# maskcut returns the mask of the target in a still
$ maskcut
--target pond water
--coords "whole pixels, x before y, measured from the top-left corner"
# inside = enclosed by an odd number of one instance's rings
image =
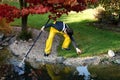
[[[68,66],[61,64],[40,64],[38,68],[37,69],[32,67],[29,63],[26,62],[25,65],[24,70],[24,74],[17,74],[19,73],[15,72],[15,69],[12,64],[8,64],[9,61],[7,60],[10,60],[11,56],[9,53],[8,55],[9,51],[5,49],[6,50],[0,50],[0,57],[1,55],[0,60],[1,58],[0,63],[1,63],[0,66],[0,80],[120,80],[120,65],[115,64],[111,65],[102,65],[90,66],[84,65],[86,66],[78,66],[76,67]]]

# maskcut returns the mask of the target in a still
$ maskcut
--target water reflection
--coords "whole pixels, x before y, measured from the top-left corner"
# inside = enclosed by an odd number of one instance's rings
[[[74,68],[72,68],[72,67],[59,64],[46,64],[42,65],[42,63],[38,69],[35,69],[29,66],[27,66],[25,74],[25,80],[74,80],[74,76],[73,78],[74,74],[73,76]]]
[[[82,65],[84,66],[80,66],[76,67],[76,70],[80,73],[78,75],[84,76],[84,80],[90,80],[90,72],[88,70],[88,66],[86,65]]]
[[[89,66],[89,70],[91,74],[92,79],[95,80],[120,80],[120,65],[114,64],[110,65],[99,65],[93,66]]]
[[[98,65],[100,66],[78,66],[75,68],[76,67],[67,66],[59,64],[48,64],[40,65],[40,67],[36,69],[37,68],[33,68],[29,63],[26,63],[25,66],[25,73],[23,75],[19,75],[16,73],[11,65],[4,65],[0,67],[0,72],[1,70],[0,76],[0,80],[119,80],[120,78],[120,65],[115,65],[117,66],[112,65],[110,66],[108,65],[104,66]],[[5,79],[2,79],[3,78]]]
[[[19,75],[21,75],[25,73],[25,64],[23,64],[23,65],[19,67],[19,64],[22,62],[14,58],[13,60],[12,57],[9,61],[11,65],[12,64],[13,67],[15,72]]]
[[[4,80],[85,80],[79,77],[81,76],[73,74],[75,70],[76,69],[72,67],[59,64],[51,64],[39,65],[41,66],[37,69],[36,69],[29,65],[29,63],[26,63],[25,68],[25,73],[21,75],[17,74],[14,70],[16,70],[11,67],[8,69],[7,69],[6,73],[3,73],[7,75],[5,76],[1,76],[4,77]],[[6,68],[8,67],[3,67]]]
[[[48,73],[51,78],[51,80],[69,80],[67,79],[72,80],[72,76],[74,76],[72,74],[74,70],[73,69],[72,67],[61,65],[57,64],[59,65],[46,65],[46,68]]]
[[[20,75],[14,70],[16,70],[13,66],[14,64],[18,64],[17,65],[19,64],[13,61],[13,64],[7,64],[8,59],[12,58],[11,55],[10,55],[8,50],[1,50],[0,53],[0,80],[119,80],[120,78],[120,65],[112,64],[114,65],[104,65],[88,66],[86,65],[74,67],[68,66],[66,66],[62,64],[40,64],[38,68],[33,68],[30,64],[26,62],[25,65],[24,74]],[[20,61],[16,60],[14,61],[18,61],[18,62]]]

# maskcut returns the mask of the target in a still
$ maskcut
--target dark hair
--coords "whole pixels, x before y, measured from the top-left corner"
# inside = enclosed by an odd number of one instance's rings
[[[73,30],[71,28],[67,28],[66,31],[69,36],[72,36],[73,34]]]

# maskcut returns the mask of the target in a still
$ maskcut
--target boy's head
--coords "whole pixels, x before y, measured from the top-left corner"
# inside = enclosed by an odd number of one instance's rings
[[[66,28],[66,33],[70,36],[74,35],[73,34],[73,30],[70,28]]]

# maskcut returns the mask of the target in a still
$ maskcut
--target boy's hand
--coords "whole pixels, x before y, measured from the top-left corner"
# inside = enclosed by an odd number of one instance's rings
[[[44,31],[45,26],[44,25],[41,29],[41,31]]]
[[[76,48],[77,55],[78,53],[79,55],[82,51],[78,48]]]

